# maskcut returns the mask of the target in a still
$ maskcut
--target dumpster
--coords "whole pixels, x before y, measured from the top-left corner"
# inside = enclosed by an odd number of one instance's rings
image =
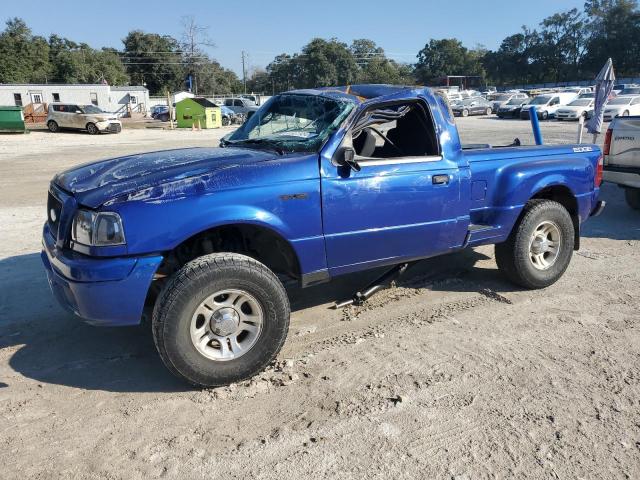
[[[221,128],[222,124],[222,117],[220,107],[204,98],[186,98],[176,103],[176,118],[178,128],[191,128],[194,126],[198,126],[203,129]]]
[[[0,133],[11,132],[17,132],[24,133],[26,130],[22,108],[18,106],[0,106]]]

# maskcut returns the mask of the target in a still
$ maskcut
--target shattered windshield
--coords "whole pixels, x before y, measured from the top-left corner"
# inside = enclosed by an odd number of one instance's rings
[[[317,151],[324,142],[340,125],[356,104],[346,99],[332,98],[316,95],[294,94],[284,94],[273,97],[225,141],[222,145],[248,145],[259,148],[262,144],[267,148],[273,148],[283,151]]]

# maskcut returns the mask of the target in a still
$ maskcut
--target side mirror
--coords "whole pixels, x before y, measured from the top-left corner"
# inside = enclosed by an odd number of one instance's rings
[[[360,172],[361,168],[357,161],[355,159],[355,150],[351,147],[341,147],[336,154],[336,161],[337,165],[342,166],[347,166],[355,172]]]

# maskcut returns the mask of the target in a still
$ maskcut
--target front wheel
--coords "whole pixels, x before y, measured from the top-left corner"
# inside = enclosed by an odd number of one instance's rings
[[[557,281],[565,272],[570,262],[573,253],[574,243],[574,227],[572,219],[568,212],[560,203],[549,200],[533,200],[528,203],[522,216],[505,242],[495,246],[496,260],[498,267],[509,280],[523,287],[533,289],[548,287]]]
[[[547,120],[549,117],[549,113],[547,111],[543,111],[541,115],[542,119],[543,120]]]
[[[97,127],[94,123],[88,123],[86,127],[87,130],[89,134],[94,135],[98,133],[99,133],[99,131]]]
[[[492,113],[492,108],[490,107],[489,106],[486,110],[486,115],[491,115]]]
[[[632,188],[625,188],[625,199],[628,205],[632,208],[636,210],[640,210],[640,189]]]
[[[464,117],[468,117],[469,113],[470,112],[466,109],[463,109],[461,115]]]
[[[198,258],[190,262],[174,275],[164,289],[157,301],[152,320],[154,339],[161,358],[168,369],[179,377],[199,387],[210,387],[224,385],[247,379],[264,369],[275,357],[285,341],[289,324],[290,308],[285,290],[278,278],[266,266],[247,256],[228,253],[215,253]]]

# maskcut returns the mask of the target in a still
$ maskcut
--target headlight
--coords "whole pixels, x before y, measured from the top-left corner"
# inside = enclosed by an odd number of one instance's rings
[[[107,212],[95,212],[84,210],[78,210],[74,218],[72,229],[72,238],[77,243],[89,246],[97,246],[120,245],[125,243],[125,237],[121,218],[117,213]]]

